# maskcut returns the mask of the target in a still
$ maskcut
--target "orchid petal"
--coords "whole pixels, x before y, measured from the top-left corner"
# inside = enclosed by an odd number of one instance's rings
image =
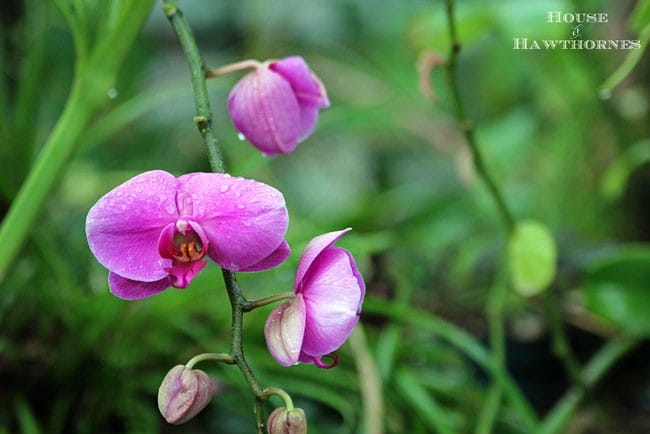
[[[208,256],[224,268],[237,271],[251,267],[273,254],[283,243],[288,224],[288,216],[283,196],[279,191],[267,185],[255,181],[222,174],[206,173],[197,173],[181,176],[178,180],[178,195],[183,204],[181,213],[189,213],[193,221],[199,222],[209,242]]]
[[[281,153],[288,153],[294,150],[297,144],[298,128],[300,121],[300,111],[298,101],[289,84],[283,77],[269,69],[267,65],[263,65],[245,76],[237,83],[229,95],[228,108],[233,122],[237,130],[244,135],[246,139],[267,155],[275,155]]]
[[[312,265],[312,264],[319,254],[334,243],[346,233],[352,229],[350,227],[342,230],[323,234],[314,238],[308,243],[303,252],[299,261],[295,279],[294,290],[298,291],[306,273]]]
[[[270,64],[269,68],[281,75],[284,79],[288,81],[296,95],[298,101],[301,106],[308,106],[316,108],[324,108],[329,107],[330,103],[325,88],[319,79],[310,69],[302,57],[298,56],[291,56]]]
[[[149,282],[145,282],[137,281],[125,278],[110,271],[108,278],[110,292],[121,299],[130,300],[136,300],[148,297],[156,294],[170,287],[171,285],[169,279],[166,277],[157,281]]]
[[[286,366],[290,366],[298,362],[298,358],[300,353],[304,335],[306,322],[306,313],[305,304],[302,296],[299,293],[295,298],[282,304],[274,309],[268,317],[264,330],[267,346],[271,354],[279,364]]]
[[[310,269],[305,278],[302,292],[307,312],[307,324],[303,344],[302,353],[316,357],[333,352],[343,344],[358,321],[363,290],[359,287],[359,282],[351,263],[349,253],[343,249],[335,247],[330,247],[319,254],[312,264]]]
[[[241,269],[238,271],[247,272],[253,272],[266,270],[274,267],[284,262],[290,254],[291,252],[289,245],[283,240],[280,246],[273,252],[268,256],[260,261],[250,266]]]
[[[170,266],[172,261],[160,257],[158,250],[158,240],[162,228],[176,220],[178,215],[175,201],[176,193],[176,179],[169,173],[162,171],[150,171],[137,176],[127,181],[106,194],[90,209],[86,221],[86,233],[90,249],[100,263],[105,267],[124,278],[147,282],[155,282],[167,275],[163,268]]]
[[[194,277],[207,265],[207,261],[199,260],[200,261],[186,262],[180,262],[173,266],[164,270],[169,273],[173,287],[181,289],[186,288]]]
[[[305,106],[301,106],[300,109],[301,117],[300,128],[297,141],[300,142],[307,138],[313,131],[316,125],[318,118],[319,113],[319,109],[315,107]]]

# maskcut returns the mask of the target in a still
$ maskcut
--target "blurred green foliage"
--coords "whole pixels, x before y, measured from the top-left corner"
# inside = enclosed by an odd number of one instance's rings
[[[294,252],[284,265],[267,273],[240,274],[240,284],[250,299],[290,290],[300,250],[316,234],[349,226],[355,231],[340,242],[357,257],[368,285],[368,302],[361,320],[366,339],[355,339],[341,350],[341,366],[324,372],[312,366],[279,367],[265,349],[262,330],[269,308],[246,314],[246,355],[263,384],[284,387],[308,415],[311,434],[367,432],[368,419],[381,418],[386,433],[472,432],[488,391],[489,377],[467,348],[427,322],[442,318],[482,340],[487,336],[485,300],[501,263],[505,240],[496,211],[479,179],[449,110],[449,92],[442,69],[431,72],[436,101],[430,102],[419,92],[416,62],[423,49],[448,55],[449,43],[442,0],[225,1],[187,0],[180,3],[211,68],[248,57],[263,59],[302,54],[326,85],[333,106],[322,113],[316,132],[291,155],[268,160],[238,137],[226,114],[227,93],[238,77],[223,77],[208,83],[215,120],[230,172],[269,183],[284,192],[292,220],[287,238]],[[140,302],[124,302],[108,294],[105,271],[88,252],[84,231],[85,214],[96,199],[122,181],[144,170],[163,169],[176,174],[209,170],[205,149],[192,121],[194,110],[188,69],[174,35],[158,4],[122,69],[112,100],[83,134],[79,149],[0,288],[0,433],[252,433],[252,398],[237,370],[227,366],[199,366],[225,383],[225,390],[201,415],[181,428],[166,425],[156,410],[156,389],[168,369],[200,352],[228,349],[230,314],[219,270],[212,264],[183,291],[172,290]],[[625,51],[513,51],[513,38],[568,38],[570,26],[545,23],[547,10],[607,12],[610,23],[584,26],[585,39],[635,39],[646,26],[649,1],[563,0],[458,1],[458,32],[463,46],[459,66],[461,92],[488,164],[516,216],[544,221],[558,243],[558,274],[552,289],[560,300],[580,359],[594,352],[594,345],[623,330],[648,336],[648,266],[650,175],[647,154],[650,120],[650,66],[646,51],[607,100],[598,91],[626,57]],[[70,30],[58,9],[49,2],[11,0],[0,9],[0,210],[5,213],[62,109],[71,84],[74,49]],[[567,381],[548,345],[544,300],[509,294],[506,308],[510,369],[541,415],[557,400]],[[622,400],[618,393],[596,393],[569,432],[647,432],[650,426],[650,375],[638,375]],[[507,400],[498,413],[494,433],[526,433]],[[364,381],[380,383],[384,407],[380,415],[365,407]],[[626,244],[641,244],[644,255],[630,257]],[[628,28],[628,17],[636,5],[636,22]],[[581,286],[587,277],[587,312]]]

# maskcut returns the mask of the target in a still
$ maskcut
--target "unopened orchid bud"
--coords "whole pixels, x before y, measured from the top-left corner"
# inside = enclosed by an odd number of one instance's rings
[[[257,64],[254,70],[242,78],[231,91],[228,101],[228,108],[235,127],[246,139],[263,153],[269,156],[289,153],[313,131],[317,121],[319,110],[330,105],[325,88],[322,83],[310,69],[302,57],[293,56],[277,61],[269,61]]]
[[[284,407],[278,407],[269,416],[267,423],[268,434],[303,434],[307,433],[307,421],[306,416],[303,410],[299,408],[288,410]]]
[[[184,423],[192,418],[207,406],[214,394],[219,391],[220,386],[203,371],[195,369],[190,369],[183,365],[177,365],[169,371],[163,380],[158,392],[158,406],[162,415],[168,423],[176,425]]]

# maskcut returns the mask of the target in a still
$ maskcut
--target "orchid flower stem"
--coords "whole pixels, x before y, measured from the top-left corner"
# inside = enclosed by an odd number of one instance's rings
[[[243,326],[243,322],[244,306],[247,302],[240,289],[234,272],[225,269],[221,269],[232,309],[232,318],[231,355],[235,363],[238,367],[256,398],[254,410],[257,434],[263,434],[263,416],[264,390],[260,384],[246,360],[244,355],[242,334]]]
[[[481,150],[476,141],[474,134],[474,127],[471,121],[467,116],[466,111],[460,93],[457,78],[457,61],[461,48],[457,35],[454,14],[454,0],[446,0],[446,8],[451,48],[447,64],[447,76],[455,108],[455,114],[466,141],[471,151],[474,165],[477,172],[485,184],[500,214],[502,222],[508,234],[512,233],[515,225],[515,220],[505,201],[504,197],[485,164]]]
[[[203,353],[195,356],[187,362],[185,366],[189,369],[193,369],[195,365],[201,362],[210,360],[227,364],[234,364],[235,362],[233,358],[230,354],[220,353]]]
[[[193,119],[208,149],[209,158],[212,170],[218,173],[224,173],[225,169],[222,154],[212,122],[212,117],[207,90],[206,77],[206,69],[192,32],[180,9],[178,8],[176,0],[163,0],[163,9],[166,15],[178,37],[189,66],[194,95],[197,114]],[[256,398],[254,410],[256,421],[256,434],[263,434],[264,430],[263,416],[264,412],[264,400],[263,389],[246,360],[244,355],[243,342],[243,316],[247,302],[238,284],[235,273],[225,269],[221,269],[232,311],[230,360],[238,367]]]
[[[163,0],[163,8],[166,15],[177,35],[190,68],[191,80],[194,92],[197,115],[194,119],[195,123],[207,146],[210,164],[213,172],[221,173],[225,172],[222,153],[215,130],[212,125],[212,116],[206,84],[206,68],[191,30],[181,11],[178,7],[175,0]]]
[[[249,312],[257,308],[265,306],[274,303],[278,301],[288,300],[294,298],[295,294],[292,292],[287,292],[278,294],[256,300],[250,300],[245,303],[243,308],[244,312]]]
[[[249,59],[234,63],[212,70],[205,70],[205,78],[214,78],[218,77],[234,72],[240,71],[245,69],[258,68],[263,64],[257,60]]]
[[[282,389],[274,387],[265,388],[262,394],[263,399],[268,399],[270,396],[275,395],[281,397],[284,402],[285,408],[289,411],[293,411],[294,407],[292,400],[288,393]]]

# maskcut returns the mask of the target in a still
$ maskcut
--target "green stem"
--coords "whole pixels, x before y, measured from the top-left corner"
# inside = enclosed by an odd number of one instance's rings
[[[580,365],[577,360],[571,348],[562,319],[559,303],[558,294],[552,289],[547,292],[546,303],[547,318],[549,325],[551,340],[552,350],[563,366],[566,373],[572,384],[580,386],[583,382]]]
[[[4,279],[11,265],[16,261],[20,249],[36,220],[49,194],[57,183],[77,147],[79,137],[87,127],[91,119],[108,100],[107,91],[113,87],[120,67],[139,30],[147,17],[154,0],[132,0],[119,3],[122,18],[115,29],[108,33],[98,35],[89,57],[87,57],[85,42],[78,39],[86,37],[80,33],[74,33],[78,51],[75,66],[75,76],[69,96],[63,111],[47,141],[26,178],[2,223],[0,231],[0,284]],[[73,14],[66,15],[74,32],[79,23]],[[71,12],[64,2],[59,2],[63,12]]]
[[[505,280],[505,273],[501,273],[492,287],[489,294],[487,308],[487,314],[489,326],[489,339],[491,350],[492,363],[496,366],[506,367],[506,348],[504,311],[508,292],[508,286]],[[478,419],[477,426],[475,432],[478,434],[490,434],[493,430],[493,426],[496,420],[501,401],[506,380],[504,376],[505,372],[505,368],[494,373],[493,377],[493,381]]]
[[[206,78],[214,78],[222,76],[233,72],[240,71],[245,69],[258,68],[263,64],[257,60],[249,59],[242,61],[237,62],[212,70],[206,70],[205,74]]]
[[[246,301],[243,307],[244,312],[248,312],[260,307],[262,307],[274,303],[278,301],[288,300],[294,298],[295,294],[292,292],[286,292],[284,293],[278,294],[256,300]]]
[[[207,146],[211,167],[213,172],[221,173],[225,172],[222,153],[215,130],[212,125],[212,116],[207,89],[205,65],[191,30],[181,11],[174,0],[164,0],[163,7],[166,15],[177,35],[190,68],[191,80],[193,88],[197,115],[194,119],[195,123]]]
[[[236,364],[233,358],[230,354],[220,353],[203,353],[195,356],[187,362],[185,366],[191,370],[195,365],[199,363],[207,360],[219,362],[227,364]]]
[[[264,390],[257,379],[245,358],[243,346],[243,322],[244,306],[247,302],[241,291],[237,281],[235,273],[222,268],[222,272],[232,310],[231,339],[231,354],[235,363],[238,367],[256,398],[255,409],[256,427],[257,433],[262,434],[264,425],[263,416],[263,412]]]
[[[526,426],[526,432],[535,432],[539,424],[536,414],[514,381],[502,365],[495,364],[491,356],[485,349],[472,335],[444,320],[427,314],[410,306],[377,299],[368,296],[364,301],[364,313],[381,315],[398,323],[408,324],[436,335],[457,348],[469,358],[493,377],[502,379],[505,395],[522,419],[522,423]]]
[[[485,163],[482,152],[475,139],[473,124],[467,115],[460,93],[457,77],[457,66],[461,45],[458,39],[456,28],[454,11],[455,7],[454,0],[446,0],[446,13],[451,46],[449,57],[447,61],[447,77],[452,96],[456,118],[471,152],[474,166],[478,174],[485,184],[498,210],[503,224],[508,235],[513,232],[515,224],[514,218],[506,203],[504,196],[494,180]],[[509,386],[505,363],[505,326],[504,311],[508,287],[505,281],[506,276],[497,279],[490,292],[488,301],[487,312],[489,327],[489,337],[491,349],[491,365],[499,368],[492,371],[493,381],[477,422],[476,432],[481,434],[491,432],[499,410],[501,400],[504,390],[508,393]],[[513,401],[524,410],[530,413],[529,409],[517,401]]]
[[[262,393],[261,398],[266,399],[273,395],[276,395],[281,397],[285,405],[285,407],[288,411],[292,411],[294,408],[293,402],[290,396],[287,392],[282,389],[274,387],[267,387]]]
[[[163,0],[163,9],[178,37],[189,66],[197,114],[193,119],[208,149],[211,167],[214,172],[223,173],[225,169],[222,154],[215,131],[212,125],[212,117],[207,90],[205,65],[191,30],[175,0]],[[256,422],[256,433],[263,434],[264,428],[263,416],[264,412],[264,390],[260,384],[245,358],[243,346],[243,312],[254,308],[256,302],[248,302],[243,295],[237,281],[235,273],[222,268],[222,273],[232,310],[231,341],[230,355],[244,377],[255,397],[254,411]]]
[[[484,161],[482,153],[475,139],[473,123],[467,116],[460,94],[459,87],[457,80],[457,60],[461,49],[461,45],[458,40],[455,23],[454,12],[454,0],[446,0],[446,6],[448,26],[451,45],[450,55],[447,61],[447,76],[450,88],[452,92],[456,118],[467,142],[472,154],[474,165],[478,174],[484,182],[497,207],[506,230],[510,234],[513,230],[515,221],[499,188],[490,173]]]
[[[585,397],[588,391],[592,389],[616,362],[640,343],[640,340],[629,337],[622,337],[611,341],[605,344],[592,358],[587,364],[583,371],[583,383],[572,386],[548,414],[545,419],[539,432],[541,434],[552,434],[561,432]]]
[[[49,194],[56,184],[75,149],[80,135],[86,128],[92,115],[99,106],[100,99],[92,97],[97,95],[97,89],[91,86],[86,86],[84,79],[80,77],[75,80],[64,110],[47,142],[38,157],[4,219],[0,228],[0,283],[4,280],[11,264],[15,263],[20,250]]]

